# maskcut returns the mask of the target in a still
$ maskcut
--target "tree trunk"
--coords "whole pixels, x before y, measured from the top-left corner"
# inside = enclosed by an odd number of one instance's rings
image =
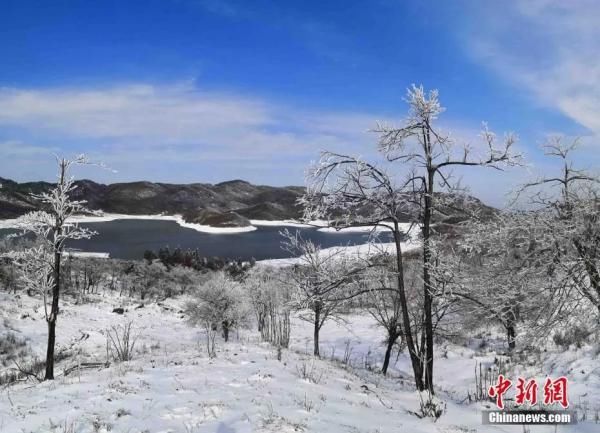
[[[262,333],[264,327],[265,321],[264,317],[265,313],[259,311],[258,316],[257,324],[258,328],[258,332]]]
[[[573,242],[576,249],[585,267],[586,272],[588,276],[591,287],[595,290],[595,297],[591,290],[586,290],[582,292],[590,302],[597,307],[599,315],[599,322],[600,320],[600,274],[594,260],[592,260],[584,247],[577,238]]]
[[[314,346],[313,355],[319,357],[320,357],[319,346],[319,338],[320,324],[320,320],[321,306],[319,302],[317,302],[314,309],[314,336],[313,334]]]
[[[62,216],[57,213],[55,216],[54,235],[54,260],[53,273],[54,279],[52,293],[52,301],[50,313],[48,320],[48,339],[46,359],[46,363],[45,380],[54,380],[54,362],[55,340],[56,323],[59,312],[59,302],[61,271],[61,261],[63,245],[60,238],[62,234],[63,223]],[[61,160],[59,185],[64,185],[67,166],[65,160]]]
[[[431,394],[434,394],[433,383],[433,354],[434,352],[433,343],[432,298],[431,289],[431,278],[429,270],[431,263],[431,247],[430,243],[431,235],[431,223],[433,204],[433,186],[435,173],[434,169],[428,168],[428,183],[425,198],[425,206],[423,220],[423,227],[422,231],[423,237],[423,252],[424,314],[424,324],[425,338],[426,342],[424,363],[426,387]]]
[[[50,313],[48,320],[48,336],[46,360],[46,367],[44,380],[54,380],[54,362],[55,340],[55,334],[57,317],[59,312],[59,299],[60,277],[61,254],[59,245],[54,247],[56,250],[54,256],[54,286],[52,292],[52,301]],[[60,229],[56,229],[60,232]]]
[[[54,358],[55,340],[55,336],[56,320],[52,320],[47,322],[48,327],[48,331],[47,350],[45,367],[46,367],[44,380],[54,380],[54,375],[53,371],[54,369]]]
[[[229,336],[229,323],[228,321],[224,321],[222,322],[222,326],[224,341],[227,342],[228,342]]]
[[[398,335],[390,335],[388,338],[387,346],[386,350],[383,364],[382,369],[382,373],[384,376],[387,374],[387,370],[388,368],[392,350],[395,343],[398,337]]]
[[[394,237],[396,252],[397,282],[401,306],[403,324],[403,328],[405,339],[409,353],[415,379],[415,385],[420,392],[424,389],[423,378],[423,370],[414,342],[410,323],[410,319],[404,284],[403,271],[403,265],[400,232],[398,222],[394,220]]]
[[[516,334],[515,325],[513,321],[509,321],[507,324],[506,328],[507,332],[507,338],[509,350],[511,350],[515,349],[516,345]]]

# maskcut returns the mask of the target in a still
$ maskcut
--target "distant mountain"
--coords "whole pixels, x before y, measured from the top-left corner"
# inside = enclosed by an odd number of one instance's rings
[[[164,214],[181,214],[186,221],[196,223],[222,227],[250,225],[249,219],[278,220],[300,218],[301,210],[296,201],[305,189],[301,187],[276,187],[251,184],[242,180],[235,180],[214,184],[173,184],[144,182],[119,183],[107,185],[97,183],[90,180],[79,180],[73,195],[73,199],[86,200],[90,209],[108,212],[137,215]],[[39,193],[50,189],[52,184],[45,182],[18,183],[11,180],[0,178],[0,218],[14,218],[41,206],[31,197],[31,193]]]
[[[177,184],[155,183],[145,181],[105,185],[88,180],[76,181],[77,187],[73,193],[73,198],[79,200],[87,200],[89,209],[122,214],[141,215],[166,214],[170,215],[179,214],[188,222],[221,227],[242,227],[250,225],[250,219],[272,220],[297,219],[301,217],[301,209],[296,203],[297,198],[304,193],[304,188],[296,186],[278,187],[251,184],[242,180],[235,180],[214,184]],[[0,219],[14,218],[41,206],[30,195],[49,190],[53,185],[46,182],[36,182],[18,183],[11,180],[0,178]],[[473,197],[457,197],[453,200],[444,200],[453,204],[442,207],[436,219],[439,228],[444,230],[470,218],[473,213],[479,214],[481,218],[488,218],[497,211]]]

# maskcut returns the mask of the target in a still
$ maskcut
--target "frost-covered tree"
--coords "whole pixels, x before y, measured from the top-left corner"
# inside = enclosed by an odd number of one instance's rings
[[[309,240],[302,237],[299,232],[293,233],[286,230],[282,233],[284,237],[283,247],[298,259],[298,263],[294,265],[290,277],[290,283],[293,287],[291,305],[295,310],[300,312],[299,318],[313,324],[313,356],[320,356],[319,343],[320,330],[326,321],[336,317],[344,303],[358,295],[354,284],[360,277],[365,268],[363,263],[352,259],[340,249],[334,249],[322,250],[320,246]]]
[[[307,210],[306,218],[327,218],[337,225],[375,224],[389,228],[394,236],[397,259],[397,281],[403,317],[403,330],[411,359],[416,385],[419,390],[427,389],[433,393],[433,290],[430,272],[432,261],[431,240],[434,235],[432,224],[435,213],[442,212],[455,197],[451,194],[440,194],[439,192],[456,192],[456,187],[450,181],[450,170],[455,167],[485,166],[499,169],[506,165],[515,164],[519,157],[511,151],[516,138],[509,133],[499,144],[495,135],[485,127],[481,135],[486,149],[480,156],[468,145],[459,143],[437,128],[436,122],[443,109],[438,99],[438,92],[434,90],[427,94],[422,87],[414,86],[408,90],[407,99],[409,110],[407,118],[397,127],[378,123],[375,131],[379,136],[379,149],[389,164],[394,167],[393,175],[376,165],[355,157],[328,152],[323,153],[320,161],[309,173],[307,192],[302,201]],[[403,287],[401,237],[399,222],[407,220],[417,224],[421,231],[423,265],[423,308],[425,344],[425,358],[420,358],[416,346],[416,336],[410,324],[410,318]],[[440,184],[440,191],[435,189]]]
[[[9,259],[1,257],[6,253],[0,253],[0,283],[5,291],[10,292],[11,290],[16,293],[18,286],[17,276],[15,267]],[[2,251],[2,247],[0,247],[0,251]]]
[[[403,335],[402,324],[402,306],[400,293],[395,284],[396,276],[393,263],[389,263],[389,258],[384,256],[378,259],[382,262],[378,267],[369,268],[365,273],[360,283],[366,290],[365,298],[366,309],[380,327],[384,329],[386,334],[385,339],[386,348],[382,370],[383,375],[386,375],[394,346]]]
[[[220,328],[225,342],[229,340],[230,331],[245,324],[249,312],[247,299],[240,283],[227,276],[224,272],[219,271],[210,279],[200,286],[193,296],[193,300],[187,304],[186,311],[192,324],[203,325],[207,334],[208,356],[215,357],[214,340],[216,330]]]
[[[527,197],[528,211],[508,210],[497,214],[485,221],[473,221],[461,228],[461,238],[454,250],[446,249],[441,254],[441,264],[433,272],[437,280],[446,282],[446,290],[438,295],[462,299],[466,314],[499,323],[506,329],[508,349],[514,349],[518,338],[546,337],[552,329],[568,322],[575,311],[581,311],[583,298],[598,312],[599,291],[595,287],[595,276],[600,268],[600,252],[597,247],[600,236],[598,222],[599,210],[597,196],[593,186],[598,183],[597,179],[584,171],[574,168],[569,156],[576,147],[577,141],[566,143],[564,137],[552,137],[544,147],[546,154],[560,160],[560,173],[556,176],[545,176],[524,185],[518,190],[518,198]],[[520,323],[525,332],[518,330]]]
[[[145,262],[143,263],[137,263],[134,270],[133,286],[139,293],[141,301],[147,298],[158,297],[158,298],[165,297],[168,291],[172,290],[173,283],[171,278],[171,274],[167,267],[160,262],[154,262],[149,264]]]
[[[262,339],[278,347],[288,348],[289,346],[291,328],[290,324],[291,292],[288,282],[289,271],[280,269],[275,269],[261,266],[253,268],[243,281],[243,286],[248,292],[250,300],[256,319],[257,327]]]
[[[531,335],[538,330],[545,329],[560,316],[556,306],[565,298],[555,291],[551,297],[548,291],[550,285],[544,260],[540,260],[536,246],[546,235],[537,223],[536,212],[502,212],[484,221],[471,221],[461,227],[458,241],[451,243],[435,242],[433,248],[436,264],[431,273],[436,288],[435,297],[459,302],[461,306],[460,313],[472,320],[478,320],[484,323],[495,322],[505,329],[509,351],[515,349],[519,324],[525,321]]]
[[[61,290],[63,285],[61,269],[61,261],[66,242],[71,239],[89,238],[95,233],[80,226],[76,223],[68,221],[72,216],[90,211],[85,206],[85,201],[71,200],[71,194],[77,187],[69,172],[75,164],[88,164],[87,159],[82,155],[73,159],[57,158],[58,168],[58,179],[56,184],[50,191],[32,195],[42,206],[44,210],[31,212],[19,218],[17,225],[24,232],[35,233],[39,243],[37,247],[11,253],[10,256],[16,265],[20,273],[22,283],[27,290],[35,291],[43,295],[48,334],[46,361],[45,380],[54,379],[54,358],[56,334],[56,324],[59,313],[59,303]]]
[[[423,390],[423,365],[418,351],[405,289],[403,257],[403,242],[406,228],[403,223],[414,210],[414,206],[409,197],[409,185],[398,181],[383,168],[359,158],[329,152],[325,152],[317,165],[313,166],[309,172],[307,190],[301,201],[304,207],[304,219],[311,220],[325,218],[336,228],[359,225],[380,227],[389,230],[393,236],[396,286],[400,305],[403,335],[408,349],[417,388]]]
[[[578,145],[578,140],[567,141],[564,136],[549,137],[548,143],[544,146],[546,155],[560,160],[560,172],[555,176],[545,176],[522,186],[518,192],[518,197],[528,193],[531,202],[540,208],[538,212],[539,226],[548,234],[537,243],[537,254],[546,259],[546,263],[555,283],[555,288],[567,289],[572,287],[588,301],[600,318],[600,178],[580,169],[575,168],[570,156]]]

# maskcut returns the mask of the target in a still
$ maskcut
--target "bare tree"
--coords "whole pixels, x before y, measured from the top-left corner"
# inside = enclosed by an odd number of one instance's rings
[[[459,240],[453,244],[435,242],[433,248],[436,264],[431,273],[436,297],[461,301],[461,314],[487,321],[493,321],[503,326],[506,332],[509,351],[516,347],[519,323],[527,322],[528,333],[532,335],[538,330],[546,330],[563,316],[565,293],[559,290],[551,290],[546,260],[541,257],[537,246],[547,235],[537,222],[537,212],[502,212],[485,221],[471,221],[461,227]]]
[[[382,374],[386,376],[393,348],[399,338],[403,335],[402,326],[402,306],[400,297],[400,293],[395,287],[396,274],[393,263],[388,263],[390,258],[385,256],[379,259],[383,262],[381,267],[372,267],[365,274],[360,284],[365,285],[368,289],[366,296],[366,309],[376,322],[381,327],[385,330],[386,334],[385,340],[386,348],[382,370]]]
[[[441,132],[435,127],[435,121],[444,110],[438,100],[438,93],[435,89],[427,95],[422,87],[413,86],[408,92],[409,116],[401,127],[378,125],[376,131],[379,135],[379,147],[389,161],[410,165],[411,169],[408,179],[418,200],[420,211],[416,222],[420,225],[423,243],[423,287],[426,351],[424,378],[426,388],[433,393],[433,358],[434,352],[432,307],[434,290],[430,273],[432,262],[431,240],[432,236],[432,220],[437,207],[435,188],[438,179],[443,187],[453,190],[454,186],[449,181],[450,176],[445,170],[457,166],[486,166],[498,169],[505,165],[513,165],[518,158],[511,150],[516,138],[509,134],[504,139],[502,144],[498,146],[495,135],[485,127],[481,135],[487,147],[487,155],[480,158],[474,156],[471,148],[467,145],[459,146],[448,135]]]
[[[569,142],[562,136],[549,137],[548,143],[544,146],[546,155],[560,160],[561,168],[560,174],[556,176],[546,176],[522,186],[518,191],[517,198],[527,193],[531,202],[539,207],[539,224],[548,235],[537,246],[537,254],[546,258],[548,268],[559,287],[574,287],[595,309],[600,321],[600,196],[598,190],[600,179],[583,170],[575,168],[570,156],[578,145],[578,138]]]
[[[58,168],[58,180],[56,185],[48,192],[32,195],[46,210],[31,212],[19,218],[17,227],[25,232],[35,233],[40,243],[38,247],[10,254],[21,273],[22,281],[26,288],[41,293],[44,299],[45,315],[48,328],[45,380],[54,379],[54,357],[56,334],[56,323],[59,312],[59,305],[60,293],[62,287],[61,260],[66,242],[70,239],[90,238],[95,233],[87,229],[81,227],[77,224],[69,221],[72,216],[90,211],[85,207],[85,202],[73,200],[69,197],[77,187],[69,172],[74,165],[88,163],[87,159],[82,155],[73,159],[57,158]],[[46,300],[50,293],[50,301]]]
[[[471,147],[457,144],[450,136],[439,131],[435,126],[438,116],[444,111],[439,102],[437,90],[426,94],[422,87],[413,86],[408,92],[409,115],[400,127],[378,124],[375,131],[379,136],[379,148],[389,164],[400,164],[400,170],[392,176],[380,167],[357,158],[328,152],[323,153],[321,160],[309,173],[307,193],[302,201],[307,210],[306,218],[323,217],[334,220],[335,226],[364,224],[384,226],[391,230],[396,246],[397,268],[397,282],[402,310],[404,335],[411,359],[416,385],[419,390],[427,389],[433,393],[433,290],[430,272],[432,264],[431,240],[433,235],[432,223],[435,213],[447,206],[453,195],[439,195],[435,190],[436,182],[440,183],[442,190],[456,192],[456,186],[450,183],[451,174],[447,170],[461,166],[485,166],[500,169],[504,166],[515,164],[520,157],[511,152],[516,138],[510,134],[505,136],[499,146],[495,135],[485,127],[481,135],[486,147],[485,156],[477,157]],[[407,304],[402,273],[401,221],[410,221],[420,226],[423,244],[423,305],[425,348],[425,358],[421,359],[418,353]],[[345,221],[340,221],[340,216],[345,216]]]
[[[290,314],[292,294],[289,285],[289,270],[255,267],[249,273],[242,284],[248,290],[251,303],[256,317],[258,330],[262,339],[278,347],[289,348],[291,327],[290,322]]]
[[[416,209],[409,197],[409,184],[399,183],[384,169],[355,157],[328,152],[324,152],[318,165],[313,166],[309,172],[307,190],[301,201],[304,207],[304,219],[309,220],[325,218],[336,228],[361,225],[379,227],[389,230],[393,236],[395,253],[396,286],[402,314],[402,327],[410,358],[417,388],[424,389],[422,364],[415,342],[404,282],[403,249],[403,242],[407,228],[403,222]]]
[[[336,316],[345,302],[358,295],[353,284],[359,279],[364,269],[364,264],[350,258],[340,248],[324,250],[310,240],[305,239],[297,232],[293,234],[287,230],[281,232],[285,239],[283,245],[293,256],[297,256],[299,263],[295,265],[290,273],[290,279],[294,289],[291,302],[292,307],[300,313],[300,319],[313,323],[313,356],[320,356],[319,345],[320,330],[326,321]]]

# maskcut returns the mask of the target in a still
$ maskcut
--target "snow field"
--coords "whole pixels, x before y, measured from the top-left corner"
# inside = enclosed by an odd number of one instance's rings
[[[375,433],[416,432],[522,432],[522,426],[482,426],[480,412],[484,403],[461,404],[460,400],[471,385],[476,353],[468,347],[450,346],[438,351],[435,365],[440,397],[446,402],[446,413],[437,421],[418,418],[419,398],[410,381],[410,365],[404,352],[391,367],[389,379],[364,368],[366,358],[375,371],[383,358],[382,333],[367,315],[346,316],[346,323],[327,322],[322,329],[321,360],[308,355],[312,342],[310,325],[297,319],[293,320],[291,349],[284,351],[280,362],[274,348],[259,341],[258,335],[249,329],[234,333],[231,343],[217,342],[217,359],[206,357],[203,331],[188,325],[181,311],[185,299],[168,300],[163,303],[150,303],[136,309],[139,303],[125,299],[96,297],[92,302],[81,305],[64,302],[57,329],[58,349],[71,347],[71,357],[57,364],[57,380],[43,383],[23,382],[0,391],[0,432],[144,432],[161,433],[214,432],[218,433],[275,432],[346,432]],[[23,295],[19,299],[3,293],[0,297],[5,322],[13,331],[27,338],[33,350],[40,356],[45,352],[46,327],[38,301]],[[106,362],[106,329],[133,321],[137,340],[134,360],[122,363],[112,362],[108,368],[85,369],[62,375],[65,368],[87,362]],[[587,398],[592,409],[599,373],[591,368],[585,376],[573,376],[572,399]],[[591,367],[589,352],[584,359],[580,354],[567,352],[554,360],[555,370]],[[575,426],[560,427],[558,431],[598,432],[598,424],[589,421]],[[348,339],[352,350],[350,368],[341,364]],[[554,432],[554,427],[532,426],[530,432]],[[122,316],[112,312],[117,305],[128,310]]]

